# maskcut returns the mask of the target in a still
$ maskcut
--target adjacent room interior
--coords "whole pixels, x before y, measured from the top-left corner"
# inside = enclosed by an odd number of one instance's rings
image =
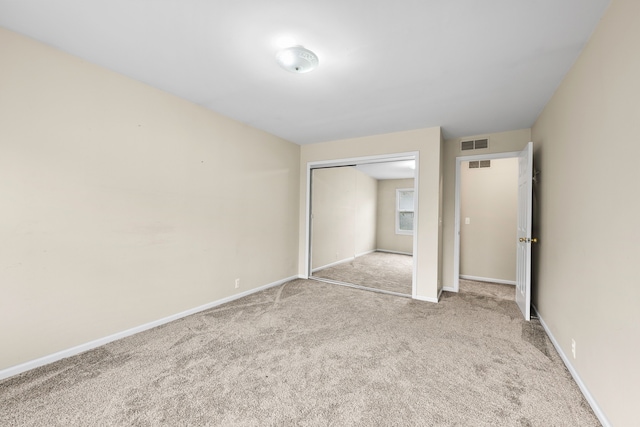
[[[518,181],[518,160],[514,157],[508,158],[492,158],[462,161],[460,167],[459,217],[460,221],[459,278],[459,292],[489,294],[504,299],[515,300],[516,268],[516,244]]]

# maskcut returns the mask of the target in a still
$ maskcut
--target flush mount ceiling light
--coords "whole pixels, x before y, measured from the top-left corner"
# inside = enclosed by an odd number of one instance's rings
[[[319,62],[317,55],[313,52],[301,46],[293,46],[282,50],[277,54],[276,59],[280,66],[291,72],[298,73],[305,73],[313,70],[317,67]]]

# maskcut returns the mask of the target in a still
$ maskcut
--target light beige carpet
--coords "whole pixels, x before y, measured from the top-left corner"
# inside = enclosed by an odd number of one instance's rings
[[[445,293],[440,303],[435,304],[313,281],[297,280],[0,382],[0,426],[201,426],[573,426],[595,426],[599,424],[538,322],[524,322],[514,302],[480,295]]]
[[[500,284],[496,283],[475,281],[460,279],[459,282],[459,292],[472,294],[489,296],[494,298],[515,301],[515,286],[506,284]]]
[[[411,295],[412,291],[413,257],[408,255],[379,252],[374,252],[354,259],[354,260],[323,269],[313,273],[314,277],[323,278],[367,287],[375,289]]]

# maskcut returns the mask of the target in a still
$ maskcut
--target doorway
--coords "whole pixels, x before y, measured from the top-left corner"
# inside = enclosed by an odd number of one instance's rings
[[[516,285],[515,300],[525,319],[530,321],[531,281],[531,244],[536,243],[537,239],[531,237],[532,209],[533,157],[533,143],[529,142],[521,152],[498,153],[494,154],[460,157],[456,157],[455,206],[454,264],[453,287],[455,292],[459,292],[460,284],[461,226],[461,169],[464,161],[483,163],[495,159],[517,158],[518,164],[517,184],[516,227],[516,238],[514,242],[517,248],[516,263]]]
[[[415,294],[416,264],[413,260],[417,251],[417,242],[413,237],[417,230],[417,218],[418,154],[413,152],[308,163],[307,168],[307,189],[306,276],[312,279],[412,298]],[[399,215],[396,194],[405,196]],[[406,202],[409,195],[412,203]],[[402,223],[398,225],[397,216]]]
[[[518,151],[483,155],[456,157],[455,216],[454,263],[453,287],[455,292],[460,292],[460,280],[515,285],[516,255],[517,185]],[[492,200],[481,200],[483,193],[491,193],[491,189],[483,186],[491,186],[495,179],[509,179],[507,183],[501,182],[500,186],[513,187],[505,197],[509,199],[500,203],[510,206],[508,212],[500,212],[500,220],[508,224],[508,229],[499,225],[491,218],[495,210],[495,206],[491,206]],[[499,262],[491,262],[491,258],[495,256],[495,250],[499,250],[501,255]],[[464,210],[463,199],[473,205],[473,209]],[[496,177],[497,173],[510,173],[510,169],[514,172],[507,177]],[[508,245],[512,245],[512,252],[504,248],[505,239],[509,240]],[[467,188],[462,187],[463,181],[467,183]],[[479,186],[482,186],[482,192],[478,192]],[[485,253],[478,252],[481,247]],[[498,167],[502,172],[497,172]]]

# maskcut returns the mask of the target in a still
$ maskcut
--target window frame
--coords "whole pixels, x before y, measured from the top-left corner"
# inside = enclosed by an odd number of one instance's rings
[[[414,235],[415,231],[415,188],[396,188],[395,216],[395,233],[398,235]],[[400,229],[400,213],[406,213],[409,212],[413,213],[412,230],[404,230]],[[412,209],[400,209],[400,192],[412,192],[413,205]]]

